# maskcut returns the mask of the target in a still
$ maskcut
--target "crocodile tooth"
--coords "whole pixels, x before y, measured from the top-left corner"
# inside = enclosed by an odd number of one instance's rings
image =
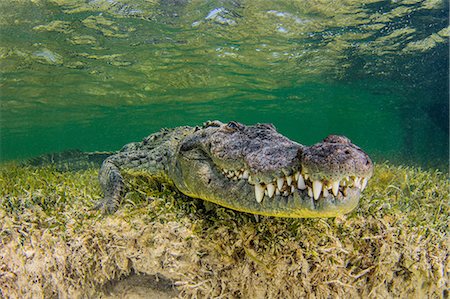
[[[306,185],[305,183],[302,175],[299,175],[297,182],[297,188],[301,190],[302,190],[306,189]]]
[[[339,190],[339,181],[333,181],[332,184],[332,191],[335,197],[336,195],[337,197]]]
[[[324,187],[322,191],[323,193],[323,197],[326,198],[328,197],[329,193],[328,189]]]
[[[356,179],[355,177],[354,185],[359,188],[361,188],[361,178],[357,177]]]
[[[284,182],[284,179],[282,178],[277,178],[277,185],[278,189],[279,189],[281,190],[283,186]]]
[[[266,186],[268,192],[268,196],[271,198],[272,198],[275,192],[275,186],[271,183]]]
[[[362,180],[361,192],[362,191],[366,188],[368,180],[369,179],[365,178]]]
[[[242,173],[239,173],[238,177],[236,178],[241,179],[242,179]]]
[[[249,174],[248,181],[250,184],[254,184],[254,182],[251,176]]]
[[[265,189],[261,184],[257,183],[255,185],[255,193],[256,201],[259,203],[261,203],[263,199],[264,195],[264,191]]]
[[[291,193],[294,193],[296,190],[296,188],[293,184],[291,187]]]
[[[275,193],[276,195],[280,195],[281,193],[279,189],[277,188],[276,187]]]
[[[249,172],[246,170],[245,170],[242,175],[243,180],[244,179],[248,179],[249,177]]]
[[[299,175],[300,177],[300,172],[295,172],[294,177],[295,181],[298,181]]]
[[[308,186],[308,196],[312,198],[313,197],[313,193],[311,187]]]
[[[283,193],[283,196],[287,197],[289,194],[289,193],[286,189]]]
[[[292,182],[292,176],[287,176],[286,179],[287,185],[290,186],[291,186]]]
[[[316,181],[313,181],[313,186],[312,184],[314,199],[317,200],[319,198],[322,190],[322,186],[323,186],[322,182],[318,180],[314,180]]]

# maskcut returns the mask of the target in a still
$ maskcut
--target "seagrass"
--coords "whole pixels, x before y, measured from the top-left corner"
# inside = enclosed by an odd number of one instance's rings
[[[138,288],[131,278],[151,278],[142,280],[139,294],[144,295],[155,289],[168,295],[186,298],[325,298],[329,297],[374,298],[398,297],[405,298],[448,298],[449,278],[448,244],[449,194],[450,183],[447,174],[385,163],[375,165],[375,172],[356,210],[342,217],[322,219],[296,219],[256,216],[235,211],[184,196],[164,177],[150,177],[140,173],[126,173],[127,191],[124,201],[115,214],[106,216],[92,209],[93,202],[101,198],[97,177],[98,169],[81,170],[76,172],[58,171],[51,167],[37,167],[3,164],[0,171],[0,218],[1,222],[0,271],[1,296],[5,298],[50,298],[121,297],[132,294]]]

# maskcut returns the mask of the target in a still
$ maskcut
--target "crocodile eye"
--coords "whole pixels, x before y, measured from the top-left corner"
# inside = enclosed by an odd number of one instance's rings
[[[239,129],[239,125],[238,123],[234,121],[230,121],[226,126],[226,130],[227,129],[230,131],[235,131]]]
[[[232,129],[236,129],[238,128],[238,124],[236,122],[232,121],[228,123],[227,126],[227,127]]]

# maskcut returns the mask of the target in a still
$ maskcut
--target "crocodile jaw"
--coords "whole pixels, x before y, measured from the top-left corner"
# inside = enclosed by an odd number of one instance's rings
[[[257,183],[252,180],[251,174],[247,177],[244,171],[223,170],[217,166],[210,160],[206,158],[193,160],[192,156],[188,157],[180,156],[177,162],[177,168],[182,171],[172,177],[177,187],[188,196],[205,200],[239,211],[269,216],[300,218],[319,217],[333,217],[347,213],[354,209],[358,204],[361,192],[365,188],[362,184],[363,179],[358,178],[354,179],[350,177],[341,181],[337,189],[333,190],[336,184],[331,181],[324,179],[319,193],[315,188],[319,187],[316,181],[311,181],[309,176],[298,171],[291,176],[274,178],[273,183]]]

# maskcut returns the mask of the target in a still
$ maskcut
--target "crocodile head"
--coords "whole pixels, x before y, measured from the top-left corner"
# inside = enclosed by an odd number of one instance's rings
[[[320,143],[309,147],[294,142],[277,132],[273,126],[268,124],[260,124],[248,126],[235,122],[223,123],[215,121],[206,124],[187,137],[180,143],[176,157],[170,171],[170,176],[181,191],[187,195],[216,203],[236,210],[269,216],[288,217],[333,217],[351,211],[358,203],[360,196],[372,174],[372,163],[369,157],[359,148],[353,144],[346,137],[331,135]]]

